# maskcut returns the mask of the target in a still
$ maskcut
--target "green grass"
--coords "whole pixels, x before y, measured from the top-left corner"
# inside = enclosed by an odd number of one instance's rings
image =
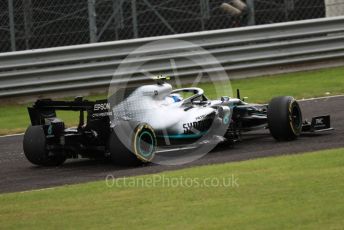
[[[0,221],[2,229],[14,229],[18,228],[35,229],[191,229],[343,229],[344,223],[344,200],[343,196],[344,188],[343,178],[344,170],[344,148],[313,153],[259,159],[241,162],[191,168],[182,170],[130,178],[131,181],[147,181],[164,177],[163,182],[156,182],[154,186],[132,186],[127,178],[126,187],[121,179],[120,186],[107,187],[104,181],[55,188],[53,189],[0,195]],[[210,178],[216,178],[220,181],[233,176],[237,179],[237,186],[229,187],[167,186],[167,181],[183,177],[185,182],[188,178],[200,181]]]
[[[248,97],[248,102],[263,103],[268,102],[272,97],[289,95],[299,99],[318,97],[342,94],[344,93],[344,67],[335,68],[312,71],[284,74],[273,76],[267,76],[236,80],[231,80],[231,84],[233,91],[235,97],[236,95],[236,89],[240,89],[241,93],[241,97]],[[207,84],[200,84],[199,87],[204,87],[207,94],[211,96],[216,95],[214,91],[214,87],[207,87]]]
[[[333,95],[344,94],[344,67],[340,67],[342,68],[327,69],[315,71],[294,73],[290,74],[282,75],[278,77],[269,77],[255,78],[243,80],[233,81],[233,89],[240,88],[242,92],[243,96],[247,96],[251,100],[258,103],[270,101],[271,97],[287,95],[291,95],[298,99],[317,97],[328,96],[328,94]]]
[[[305,72],[285,74],[274,76],[270,76],[237,80],[230,81],[234,92],[237,88],[241,89],[241,96],[248,97],[248,102],[263,103],[268,102],[272,97],[284,95],[288,95],[293,96],[298,99],[325,96],[329,93],[331,95],[344,94],[344,67],[339,68],[325,69],[321,70]],[[14,133],[23,132],[29,124],[29,120],[26,108],[27,105],[0,105],[0,135]],[[77,113],[60,112],[61,118],[69,125],[76,125],[76,121],[78,117]],[[206,94],[211,98],[216,98],[215,87],[204,83],[197,86],[204,88]],[[92,99],[97,99],[105,97],[105,95],[96,95],[87,98]],[[224,96],[230,93],[223,92]]]

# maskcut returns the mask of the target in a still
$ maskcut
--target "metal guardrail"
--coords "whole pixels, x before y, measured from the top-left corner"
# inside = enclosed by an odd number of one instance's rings
[[[0,54],[0,98],[27,95],[36,95],[48,92],[55,92],[76,89],[86,89],[96,87],[107,86],[112,78],[124,81],[126,75],[136,75],[129,80],[141,80],[140,75],[129,70],[124,74],[114,75],[115,71],[125,57],[139,47],[150,42],[166,39],[177,39],[190,42],[205,49],[213,55],[223,67],[227,71],[252,69],[272,66],[340,58],[344,58],[344,17],[329,18],[268,25],[202,32],[111,42],[24,51]],[[202,70],[192,62],[185,58],[197,54],[193,52],[185,53],[187,45],[183,44],[178,47],[153,48],[145,53],[149,54],[150,62],[145,67],[146,72],[168,74],[173,76],[173,72],[170,67],[166,65],[166,60],[175,59],[177,64],[176,68],[180,77],[193,75],[197,75]],[[218,71],[210,63],[204,61],[203,67],[207,72]]]

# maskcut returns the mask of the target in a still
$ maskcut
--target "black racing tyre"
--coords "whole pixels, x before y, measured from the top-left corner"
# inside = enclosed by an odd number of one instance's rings
[[[128,166],[132,166],[139,165],[143,163],[147,163],[152,161],[155,155],[157,142],[156,136],[154,131],[152,127],[146,123],[132,122],[127,122],[127,121],[119,124],[115,127],[110,136],[109,145],[109,149],[112,162],[116,164]]]
[[[46,148],[46,137],[42,126],[29,126],[25,133],[24,137],[23,144],[24,153],[27,159],[33,164],[41,166],[57,166],[63,164],[66,159],[62,154],[60,155],[56,154],[52,155],[49,155],[49,153]]]
[[[270,102],[268,106],[267,119],[268,117],[268,126],[271,134],[276,140],[281,141],[286,141],[295,140],[300,134],[302,130],[302,115],[300,107],[297,101],[293,97],[289,96],[283,96],[279,97],[273,98]]]

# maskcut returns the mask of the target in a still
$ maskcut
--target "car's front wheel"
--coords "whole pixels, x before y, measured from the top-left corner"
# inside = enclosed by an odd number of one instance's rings
[[[268,126],[271,134],[276,140],[283,141],[287,141],[296,139],[301,133],[302,129],[302,115],[300,107],[297,101],[293,97],[289,96],[283,96],[279,97],[273,98],[270,102],[268,106],[267,119],[268,117]]]

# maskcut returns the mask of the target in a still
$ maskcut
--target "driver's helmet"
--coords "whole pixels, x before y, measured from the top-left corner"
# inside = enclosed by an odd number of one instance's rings
[[[180,94],[176,93],[173,93],[172,95],[171,93],[169,97],[173,99],[175,103],[176,102],[179,102],[183,100],[183,98]]]

